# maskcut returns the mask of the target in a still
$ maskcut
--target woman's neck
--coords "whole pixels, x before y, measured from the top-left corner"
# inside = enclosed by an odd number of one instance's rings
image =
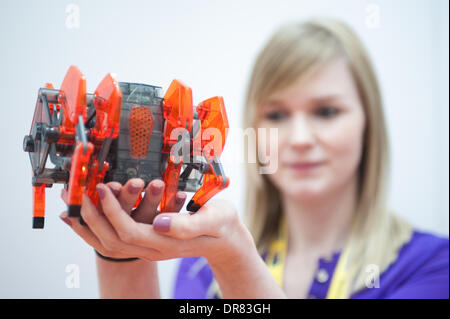
[[[342,249],[349,234],[356,205],[357,187],[356,177],[352,182],[335,193],[322,196],[307,200],[286,196],[282,196],[285,217],[286,219],[288,232],[289,252],[310,255],[313,257],[331,257],[333,253],[340,249]]]

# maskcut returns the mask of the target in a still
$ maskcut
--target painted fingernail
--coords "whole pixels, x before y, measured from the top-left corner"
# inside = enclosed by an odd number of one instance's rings
[[[155,195],[159,195],[161,193],[162,189],[162,187],[156,187],[152,185],[151,190],[152,194]]]
[[[98,184],[96,187],[98,195],[99,195],[100,199],[104,199],[105,195],[106,195],[106,191],[105,190],[101,184]]]
[[[179,204],[183,202],[186,198],[186,195],[184,194],[180,195],[177,195],[176,199],[176,203]]]
[[[168,232],[170,228],[171,217],[164,216],[162,217],[156,218],[156,219],[153,224],[153,226],[156,231],[163,232]]]
[[[72,226],[72,224],[69,218],[65,216],[64,217],[64,213],[59,216],[61,220],[67,224],[67,225]]]
[[[159,195],[161,192],[163,188],[163,183],[159,181],[156,181],[152,183],[151,187],[151,191],[153,195]]]
[[[136,194],[140,192],[141,190],[141,185],[139,181],[131,181],[130,185],[128,187],[128,191],[133,194]]]

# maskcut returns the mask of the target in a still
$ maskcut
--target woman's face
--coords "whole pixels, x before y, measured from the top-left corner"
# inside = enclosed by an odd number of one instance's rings
[[[328,63],[305,81],[296,83],[285,89],[272,93],[264,104],[260,106],[257,127],[278,129],[278,143],[272,140],[272,145],[276,145],[278,153],[278,168],[274,173],[267,176],[282,194],[305,200],[320,197],[331,194],[348,185],[356,178],[362,151],[365,122],[365,116],[352,75],[344,59],[336,58]],[[258,151],[266,150],[267,155],[270,150],[270,136],[267,129],[266,134],[258,134]]]

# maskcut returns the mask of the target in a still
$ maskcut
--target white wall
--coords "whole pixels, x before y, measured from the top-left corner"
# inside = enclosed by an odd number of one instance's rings
[[[75,1],[0,1],[1,84],[2,112],[0,116],[1,150],[0,163],[2,218],[0,225],[0,297],[7,298],[94,298],[98,295],[93,251],[56,217],[66,208],[59,197],[61,185],[47,191],[46,226],[44,231],[31,229],[31,175],[28,157],[22,150],[22,138],[29,131],[38,88],[48,81],[58,88],[69,65],[77,65],[87,77],[88,91],[92,92],[107,72],[117,72],[119,80],[161,85],[165,90],[173,78],[179,78],[193,88],[194,103],[215,95],[224,95],[231,127],[239,127],[241,120],[242,102],[248,77],[256,54],[275,28],[281,23],[316,15],[324,15],[342,18],[355,28],[367,46],[374,61],[382,85],[393,151],[391,205],[400,213],[421,229],[448,235],[449,224],[448,117],[448,0],[312,1],[120,1]],[[242,164],[227,161],[223,164],[232,181],[230,187],[217,196],[235,201],[242,211],[244,183]],[[160,280],[164,297],[170,297],[177,261],[160,262]],[[80,268],[80,288],[66,288],[66,267],[74,263]],[[73,2],[79,9],[79,28],[71,28],[66,7]],[[230,153],[234,148],[228,144],[224,151]]]

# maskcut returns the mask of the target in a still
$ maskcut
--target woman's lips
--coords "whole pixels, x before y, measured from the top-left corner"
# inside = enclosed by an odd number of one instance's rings
[[[323,165],[323,162],[302,162],[298,163],[295,163],[287,164],[287,167],[296,172],[304,173],[311,172],[317,169]]]

